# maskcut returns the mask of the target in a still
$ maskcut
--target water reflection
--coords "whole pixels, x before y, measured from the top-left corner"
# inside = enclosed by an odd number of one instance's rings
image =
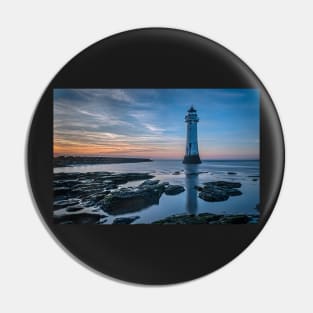
[[[198,203],[197,192],[196,186],[198,185],[198,175],[199,171],[198,166],[197,164],[185,164],[185,176],[186,196],[186,211],[190,214],[196,214],[197,210]]]

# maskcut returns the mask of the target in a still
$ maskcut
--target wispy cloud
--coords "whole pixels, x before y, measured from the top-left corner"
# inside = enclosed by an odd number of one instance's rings
[[[161,128],[153,125],[152,124],[144,123],[142,124],[149,130],[153,132],[161,133],[165,131],[166,130],[165,128]]]
[[[180,157],[184,154],[185,136],[185,129],[184,116],[190,104],[194,104],[200,116],[200,122],[198,126],[200,151],[205,158],[215,153],[227,155],[227,153],[242,155],[259,154],[259,96],[257,90],[217,89],[55,89],[54,94],[54,153],[59,154],[85,154],[160,157]]]

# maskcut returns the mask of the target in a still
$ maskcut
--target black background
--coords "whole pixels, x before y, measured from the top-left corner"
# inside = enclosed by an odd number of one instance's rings
[[[152,28],[130,31],[107,38],[91,46],[72,59],[56,76],[45,91],[36,110],[30,131],[28,146],[28,161],[29,177],[34,197],[44,220],[60,242],[73,254],[88,265],[99,271],[116,278],[137,283],[154,284],[166,284],[186,281],[214,271],[230,261],[244,250],[253,240],[263,227],[270,215],[275,204],[281,185],[284,167],[284,145],[281,127],[275,108],[266,90],[252,71],[237,57],[223,47],[212,41],[194,34],[177,30]],[[228,225],[64,225],[54,225],[52,217],[53,190],[52,186],[53,136],[53,88],[259,88],[261,96],[261,218],[260,224]]]

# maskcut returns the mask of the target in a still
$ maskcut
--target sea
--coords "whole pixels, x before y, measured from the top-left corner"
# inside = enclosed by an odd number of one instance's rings
[[[158,203],[150,206],[139,211],[125,214],[110,216],[102,221],[105,224],[112,224],[113,220],[118,217],[127,217],[140,216],[132,224],[148,224],[162,219],[175,214],[195,214],[204,213],[227,214],[249,214],[258,215],[259,212],[256,207],[260,204],[260,166],[259,161],[253,160],[225,160],[221,161],[203,160],[201,164],[193,165],[189,164],[187,165],[183,164],[181,160],[154,160],[151,162],[112,164],[100,164],[76,166],[62,167],[54,168],[54,173],[62,173],[79,172],[83,173],[92,172],[104,172],[127,173],[135,172],[146,173],[150,173],[155,176],[153,179],[157,179],[161,182],[168,182],[171,184],[181,185],[185,187],[185,191],[177,195],[167,195],[163,193]],[[201,199],[195,186],[201,186],[204,182],[222,181],[240,182],[242,185],[240,189],[243,195],[230,197],[228,200],[220,202],[208,202]],[[122,185],[120,187],[136,186],[144,181],[133,181]]]

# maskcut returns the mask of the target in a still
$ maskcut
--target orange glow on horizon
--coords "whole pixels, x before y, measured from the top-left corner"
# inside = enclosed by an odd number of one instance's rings
[[[182,159],[184,156],[184,149],[180,147],[175,150],[175,146],[170,152],[168,149],[157,149],[154,147],[133,147],[123,148],[99,146],[81,145],[66,146],[55,144],[53,148],[54,157],[63,155],[66,156],[96,156],[119,157],[138,157],[156,159]],[[257,159],[260,157],[258,155],[248,154],[244,152],[240,153],[232,151],[225,153],[224,151],[207,153],[209,152],[203,150],[202,154],[200,150],[200,155],[201,159],[222,159]]]

